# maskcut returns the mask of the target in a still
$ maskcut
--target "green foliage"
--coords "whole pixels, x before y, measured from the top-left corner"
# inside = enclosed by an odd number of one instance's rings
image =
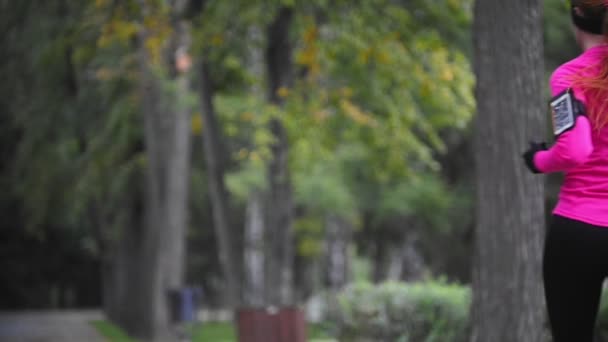
[[[209,63],[215,92],[214,101],[225,141],[226,182],[237,211],[241,210],[252,192],[267,188],[267,169],[273,137],[267,125],[272,118],[282,121],[289,139],[289,167],[295,201],[301,215],[295,223],[299,255],[312,258],[321,256],[325,220],[328,215],[337,215],[359,228],[360,216],[371,214],[375,229],[386,229],[382,222],[397,217],[418,220],[419,227],[444,228],[451,208],[459,203],[440,177],[438,157],[448,149],[443,132],[463,132],[473,113],[473,78],[467,58],[471,0],[413,1],[372,0],[368,1],[208,0],[203,7],[186,15],[192,22],[193,57],[196,63],[203,58]],[[170,41],[173,16],[166,1],[49,1],[33,6],[33,1],[2,2],[0,29],[7,43],[0,55],[0,69],[7,80],[1,87],[2,121],[16,137],[15,150],[8,158],[6,197],[19,204],[19,215],[29,233],[43,239],[49,229],[69,230],[89,252],[98,256],[102,242],[115,242],[127,228],[138,228],[144,194],[142,172],[145,167],[140,86],[142,66],[153,70],[159,85],[159,103],[193,107],[199,103],[193,94],[178,94],[170,75],[166,50]],[[294,23],[289,34],[294,46],[295,86],[278,90],[285,103],[281,108],[267,103],[264,57],[266,28],[282,5],[294,8]],[[195,164],[193,179],[193,225],[203,226],[206,207],[204,169]],[[197,112],[193,117],[193,133],[207,134]],[[143,40],[146,63],[142,63],[139,38]],[[181,103],[171,102],[179,96]]]
[[[466,58],[457,49],[450,49],[437,32],[431,29],[421,30],[413,29],[411,14],[406,8],[381,1],[371,1],[344,10],[347,14],[330,12],[330,21],[319,28],[315,23],[303,21],[301,25],[302,45],[296,53],[296,61],[309,72],[308,78],[287,95],[286,124],[291,130],[292,140],[305,139],[321,144],[315,150],[316,154],[332,154],[343,144],[361,144],[370,151],[364,161],[371,170],[371,180],[385,183],[392,179],[437,166],[433,156],[433,151],[442,151],[445,147],[438,134],[439,129],[450,127],[464,127],[472,114],[473,106],[472,88],[473,80]],[[323,82],[319,82],[319,74],[324,75]],[[378,15],[384,19],[378,24]]]
[[[305,172],[297,172],[294,176],[294,181],[296,200],[300,203],[305,205],[312,210],[322,212],[339,214],[348,217],[354,213],[356,203],[352,193],[347,184],[340,169],[343,166],[339,164],[339,161],[328,161],[324,162],[318,161]],[[303,147],[299,145],[296,151],[298,151]]]
[[[390,186],[385,188],[379,206],[379,217],[384,218],[399,216],[415,217],[422,223],[426,225],[439,230],[444,229],[449,225],[449,216],[451,210],[461,198],[457,198],[453,190],[447,189],[443,181],[435,175],[425,175],[427,176],[413,177],[408,181]]]
[[[361,283],[365,284],[370,283],[372,279],[371,274],[371,269],[372,267],[370,259],[359,256],[355,254],[351,257],[352,267],[351,271],[353,279],[352,283]]]
[[[104,218],[110,212],[117,221],[123,220],[125,212],[120,210],[131,197],[124,189],[137,171],[138,157],[133,148],[140,133],[133,99],[123,94],[130,89],[130,73],[116,74],[115,70],[123,71],[132,67],[128,60],[117,61],[115,51],[107,52],[96,47],[99,28],[81,18],[90,18],[94,24],[97,17],[91,13],[92,4],[79,3],[66,4],[60,1],[48,1],[37,10],[24,12],[24,24],[12,26],[12,36],[15,42],[9,48],[15,56],[21,56],[20,63],[7,71],[6,76],[12,80],[12,87],[3,95],[10,97],[9,110],[14,114],[11,121],[20,132],[20,139],[16,141],[16,156],[11,166],[14,190],[22,204],[27,231],[43,240],[49,228],[93,231],[92,221],[99,224],[92,212]],[[91,250],[90,236],[85,236],[83,243]],[[115,222],[106,222],[109,232]],[[58,19],[45,13],[58,13]],[[115,68],[106,68],[111,63]]]
[[[341,341],[379,340],[384,341],[407,341],[411,342],[424,341],[466,341],[469,321],[469,309],[471,298],[470,289],[459,285],[449,284],[442,281],[431,281],[422,283],[401,283],[389,282],[378,285],[367,283],[359,283],[349,286],[339,294],[339,313],[338,324]]]
[[[604,289],[601,299],[598,313],[597,317],[596,330],[596,342],[604,342],[608,341],[608,292]]]
[[[294,229],[298,243],[298,255],[310,258],[318,257],[322,255],[322,242],[324,238],[323,222],[319,218],[312,216],[307,216],[295,220],[294,225]]]
[[[269,2],[209,2],[195,25],[200,47],[215,66],[213,78],[219,92],[217,104],[226,135],[238,144],[229,146],[232,155],[240,156],[246,169],[252,169],[242,155],[267,161],[269,142],[266,124],[270,117],[280,118],[287,128],[291,145],[290,162],[298,202],[304,205],[318,207],[348,215],[357,211],[356,194],[348,168],[366,165],[366,182],[387,184],[424,170],[437,169],[434,153],[446,149],[438,131],[451,127],[464,127],[472,115],[473,107],[472,88],[473,80],[465,55],[445,39],[455,32],[461,35],[468,24],[470,13],[468,2],[451,1],[433,6],[422,3],[414,16],[414,7],[402,6],[382,0],[331,4],[321,1],[315,4],[296,3],[297,13],[293,34],[296,45],[294,60],[306,75],[297,81],[294,88],[278,90],[287,103],[281,109],[251,99],[251,89],[264,89],[264,84],[252,60],[256,50],[260,53],[266,39],[261,29],[269,23],[277,6]],[[457,29],[434,29],[423,23],[437,17],[443,7],[448,8]],[[231,176],[232,188],[241,196],[248,193],[238,180]],[[318,24],[313,18],[320,10],[328,19]],[[237,18],[231,15],[237,7],[241,15]],[[250,179],[249,172],[239,174]]]

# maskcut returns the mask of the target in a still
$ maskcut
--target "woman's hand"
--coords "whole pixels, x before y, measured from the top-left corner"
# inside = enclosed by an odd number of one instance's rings
[[[537,152],[547,150],[546,142],[530,142],[530,146],[528,150],[524,152],[522,156],[527,166],[530,171],[537,174],[542,172],[535,166],[534,161],[534,157]]]

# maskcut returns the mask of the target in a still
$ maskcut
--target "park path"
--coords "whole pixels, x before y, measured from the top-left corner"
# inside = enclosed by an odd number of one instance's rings
[[[96,330],[89,322],[96,320],[104,319],[101,311],[44,311],[0,312],[0,342],[103,342],[106,340],[98,334]]]

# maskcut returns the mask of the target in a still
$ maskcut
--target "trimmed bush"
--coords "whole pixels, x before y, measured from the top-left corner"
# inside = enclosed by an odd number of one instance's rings
[[[608,342],[608,289],[604,288],[598,312],[597,320],[596,325],[596,342]]]
[[[348,287],[338,295],[339,308],[338,313],[338,328],[340,341],[387,341],[410,342],[439,342],[446,341],[455,342],[466,341],[469,323],[469,310],[471,299],[470,289],[463,286],[434,281],[419,283],[407,283],[389,282],[378,285],[366,283],[357,283]]]

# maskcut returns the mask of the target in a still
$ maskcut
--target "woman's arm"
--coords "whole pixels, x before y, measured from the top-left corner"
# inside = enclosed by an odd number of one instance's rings
[[[537,152],[534,156],[534,163],[537,169],[543,173],[566,171],[575,167],[585,162],[593,151],[593,146],[591,138],[591,126],[587,116],[579,116],[576,120],[576,125],[569,131],[562,133],[557,139],[556,143],[548,150]]]
[[[550,149],[538,152],[533,156],[534,164],[540,172],[545,173],[567,171],[587,161],[593,151],[592,134],[591,124],[587,116],[581,115],[576,118],[576,123],[574,127],[558,136],[555,143]],[[554,72],[550,81],[551,90],[553,97],[571,87],[571,77],[574,71],[566,67],[561,67]],[[573,88],[575,97],[586,107],[587,102],[583,92]]]

